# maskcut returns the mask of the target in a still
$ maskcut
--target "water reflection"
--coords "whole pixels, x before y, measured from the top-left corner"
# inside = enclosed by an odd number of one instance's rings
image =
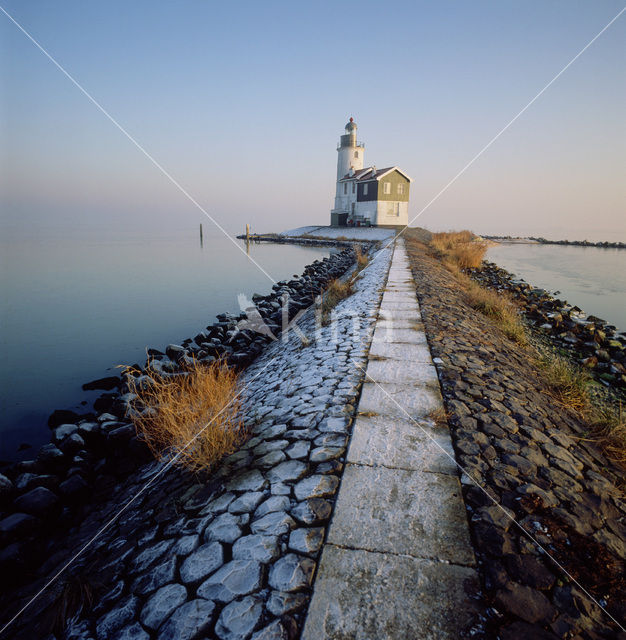
[[[116,373],[115,365],[145,361],[146,347],[161,347],[194,335],[214,320],[217,313],[239,311],[237,294],[268,293],[272,283],[251,260],[250,255],[277,281],[302,272],[305,265],[328,254],[328,249],[285,245],[256,244],[241,252],[225,237],[204,231],[199,246],[196,234],[158,237],[115,237],[84,240],[53,238],[15,242],[2,246],[2,410],[0,414],[0,458],[12,455],[21,441],[39,444],[49,440],[46,418],[54,408],[89,409],[76,404],[86,398],[91,402],[98,393],[85,394],[81,390],[82,383]]]
[[[489,249],[487,258],[524,279],[530,284],[552,292],[559,291],[559,298],[583,309],[586,313],[598,316],[617,326],[620,330],[626,330],[626,250],[553,245],[515,244],[502,244]]]

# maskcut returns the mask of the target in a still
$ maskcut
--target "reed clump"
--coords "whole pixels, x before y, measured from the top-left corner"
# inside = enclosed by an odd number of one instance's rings
[[[208,365],[195,361],[178,374],[160,374],[148,367],[144,375],[131,369],[126,369],[129,391],[137,396],[132,405],[131,416],[139,437],[145,442],[156,458],[161,460],[175,458],[175,463],[192,471],[209,470],[225,456],[235,451],[245,441],[247,433],[240,415],[241,403],[238,393],[238,376],[222,359]]]

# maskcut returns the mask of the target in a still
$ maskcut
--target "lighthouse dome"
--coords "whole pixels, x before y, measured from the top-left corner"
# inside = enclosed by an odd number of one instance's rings
[[[346,124],[345,129],[347,133],[351,133],[356,131],[357,127],[357,126],[352,117],[350,117],[350,121]]]

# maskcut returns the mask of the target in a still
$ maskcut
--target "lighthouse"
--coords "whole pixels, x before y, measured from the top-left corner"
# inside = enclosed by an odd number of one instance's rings
[[[408,222],[408,212],[409,190],[412,179],[396,166],[379,169],[374,166],[364,168],[364,143],[357,141],[357,124],[351,116],[337,147],[337,181],[334,207],[331,211],[331,226],[405,226]]]
[[[364,147],[363,143],[357,141],[357,124],[351,116],[349,121],[345,127],[345,134],[340,137],[340,141],[337,149],[338,153],[337,170],[337,179],[338,181],[348,173],[350,169],[359,170],[363,168],[364,154]]]

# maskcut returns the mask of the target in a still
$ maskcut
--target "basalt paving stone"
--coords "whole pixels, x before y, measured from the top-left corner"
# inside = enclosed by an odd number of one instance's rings
[[[471,624],[477,609],[479,584],[475,569],[408,557],[399,557],[359,550],[338,548],[329,543],[324,549],[318,578],[301,640],[346,639],[353,640],[441,639],[458,640]]]
[[[445,474],[426,473],[383,467],[366,467],[347,463],[328,536],[328,543],[346,547],[439,560],[469,566],[474,565],[474,555],[470,542],[466,516],[461,497],[461,487],[457,477]]]
[[[194,474],[171,468],[134,502],[123,515],[85,555],[84,565],[70,567],[68,579],[97,577],[94,595],[98,610],[83,610],[68,633],[51,635],[34,624],[36,615],[25,616],[13,637],[52,640],[96,639],[96,624],[113,610],[115,630],[100,628],[108,638],[159,638],[257,637],[265,639],[298,637],[311,591],[309,585],[337,494],[347,438],[351,432],[353,408],[365,373],[354,368],[353,359],[364,365],[391,257],[390,250],[379,260],[372,260],[355,285],[355,293],[338,305],[337,319],[316,336],[313,309],[299,323],[312,340],[305,348],[292,331],[287,340],[268,343],[259,358],[241,373],[247,389],[242,413],[254,437],[241,450],[225,458],[211,474]],[[112,492],[98,499],[91,525],[95,532],[158,470],[152,463],[115,487],[119,479],[111,477]],[[272,573],[274,583],[285,596],[283,607],[269,607],[271,568],[283,567],[280,583],[277,568]],[[92,533],[88,528],[62,537],[67,549],[79,548]],[[279,560],[293,552],[300,559],[291,572]],[[137,596],[127,618],[118,615],[130,593]],[[232,626],[248,612],[253,613],[249,629]],[[267,616],[267,610],[282,618],[287,634]],[[209,546],[224,551],[215,559],[203,554]],[[7,607],[0,606],[8,614],[17,609],[18,593]],[[39,601],[56,608],[53,591]],[[146,609],[144,630],[140,616],[149,601],[156,612]],[[106,482],[110,470],[107,466],[101,472]],[[57,553],[57,545],[49,544],[50,553]],[[256,606],[256,599],[265,600],[263,607]],[[42,569],[41,579],[51,571]]]
[[[396,468],[411,470],[419,469],[423,471],[457,475],[457,467],[448,430],[431,426],[424,422],[417,424],[412,422],[378,416],[369,417],[359,416],[355,422],[350,446],[346,461],[355,464],[375,466],[379,465]]]
[[[412,386],[401,384],[371,382],[368,377],[363,385],[361,398],[358,409],[359,414],[370,415],[380,415],[405,419],[418,419],[427,417],[440,408],[442,402],[438,386],[435,382]]]

